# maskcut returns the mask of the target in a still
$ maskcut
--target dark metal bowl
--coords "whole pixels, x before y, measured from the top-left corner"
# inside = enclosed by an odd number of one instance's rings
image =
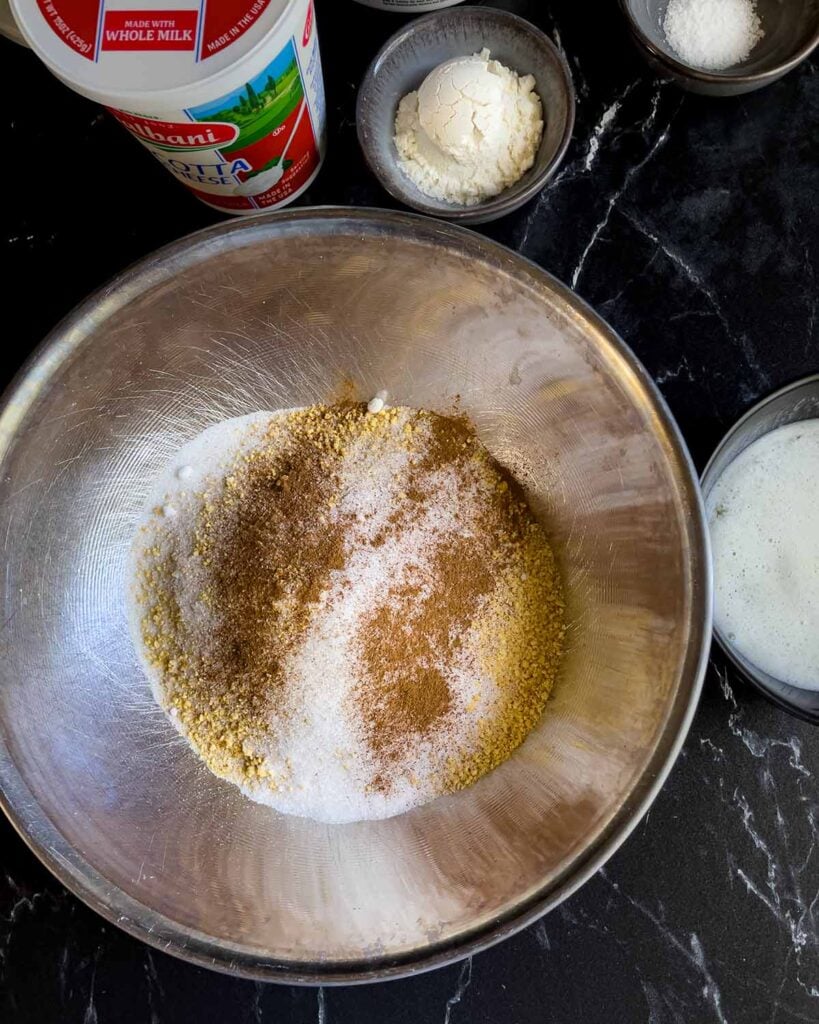
[[[359,88],[356,117],[359,142],[368,165],[386,190],[399,201],[419,212],[465,224],[490,222],[520,207],[542,189],[561,163],[571,137],[574,123],[575,94],[569,70],[560,52],[544,33],[522,18],[501,10],[481,7],[459,7],[416,19],[389,39],[373,61]],[[534,76],[544,112],[544,133],[534,165],[522,178],[495,197],[468,207],[426,197],[402,171],[394,141],[395,116],[401,97],[416,89],[433,69],[446,60],[478,52],[486,46],[493,57],[517,72]]]
[[[815,0],[758,0],[757,7],[765,34],[746,61],[723,71],[709,71],[693,67],[682,62],[669,46],[662,25],[669,0],[619,0],[639,49],[649,63],[662,77],[670,79],[688,91],[715,96],[733,96],[753,91],[776,81],[808,57],[819,42],[819,3]]]

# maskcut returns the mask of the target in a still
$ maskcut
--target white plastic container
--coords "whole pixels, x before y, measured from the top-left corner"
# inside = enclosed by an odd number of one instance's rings
[[[446,8],[462,2],[464,0],[356,0],[360,3],[370,7],[392,11],[399,13],[409,13],[414,14]]]
[[[307,188],[319,171],[324,152],[325,106],[322,73],[312,0],[11,0],[15,17],[28,42],[55,75],[76,91],[103,104],[166,168],[204,202],[220,210],[240,215],[285,205]],[[115,176],[116,167],[97,168],[95,172]]]

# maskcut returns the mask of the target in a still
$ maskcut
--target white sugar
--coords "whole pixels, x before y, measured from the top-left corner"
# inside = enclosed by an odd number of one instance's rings
[[[713,71],[724,70],[745,61],[764,34],[754,0],[669,0],[663,23],[663,28],[669,44],[683,62],[693,67]]]

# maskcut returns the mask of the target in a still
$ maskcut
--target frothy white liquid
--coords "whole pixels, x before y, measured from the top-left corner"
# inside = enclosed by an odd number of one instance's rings
[[[777,679],[801,688],[819,691],[819,418],[782,426],[761,437],[741,453],[719,477],[706,501],[713,549],[715,584],[715,621],[718,628],[748,661]]]

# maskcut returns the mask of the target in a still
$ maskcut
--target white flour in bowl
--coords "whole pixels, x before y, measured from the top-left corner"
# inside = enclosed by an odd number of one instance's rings
[[[403,170],[424,195],[454,204],[473,205],[496,195],[519,180],[534,163],[543,133],[543,110],[532,75],[519,75],[491,57],[485,48],[481,53],[446,61],[431,72],[417,91],[408,94],[400,101],[395,126],[395,143]]]

